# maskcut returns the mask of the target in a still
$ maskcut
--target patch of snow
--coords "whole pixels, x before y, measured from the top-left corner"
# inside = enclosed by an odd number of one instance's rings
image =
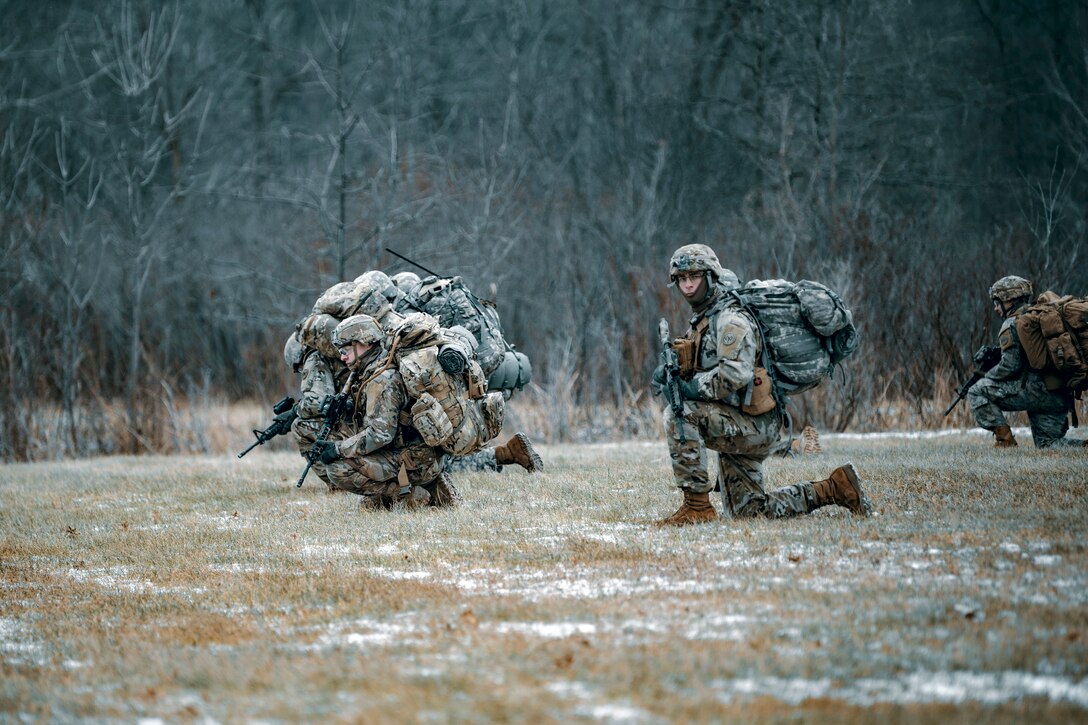
[[[1054,566],[1062,561],[1062,557],[1059,555],[1039,555],[1034,557],[1033,562],[1038,566],[1045,567]]]
[[[883,703],[899,704],[938,703],[960,704],[966,702],[978,702],[988,705],[995,705],[1030,697],[1038,697],[1053,701],[1066,701],[1082,707],[1088,707],[1088,679],[1077,681],[1058,676],[1042,675],[1014,671],[994,673],[950,672],[923,672],[907,674],[897,678],[863,678],[842,686],[833,686],[828,679],[745,678],[734,680],[718,680],[712,685],[720,691],[719,699],[728,703],[747,697],[770,696],[791,704],[799,704],[808,698],[823,698],[840,699],[863,707]]]
[[[564,638],[579,634],[585,635],[597,633],[598,629],[597,624],[573,622],[499,622],[488,628],[500,634],[508,634],[512,633],[525,634],[546,638]]]

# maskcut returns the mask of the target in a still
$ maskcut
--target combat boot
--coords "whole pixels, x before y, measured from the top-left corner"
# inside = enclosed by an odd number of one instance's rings
[[[426,487],[430,494],[430,505],[434,507],[455,507],[463,504],[463,497],[454,485],[452,478],[449,474],[444,472],[430,484]]]
[[[499,466],[516,463],[530,473],[542,471],[544,467],[541,457],[537,454],[527,436],[522,433],[517,433],[505,444],[495,448],[496,461]]]
[[[413,485],[410,491],[401,495],[396,502],[395,507],[409,510],[427,506],[431,500],[430,494],[425,487]]]
[[[815,501],[812,510],[824,506],[834,504],[849,509],[852,513],[864,516],[871,515],[871,506],[862,489],[860,479],[851,463],[847,464],[834,470],[827,479],[819,481],[813,481],[812,485]]]
[[[994,448],[1018,447],[1018,444],[1012,432],[1010,426],[1000,426],[993,430],[995,438]]]
[[[675,513],[668,517],[654,522],[659,526],[681,526],[711,522],[717,519],[717,514],[710,500],[710,492],[695,493],[685,489],[681,489],[684,499],[682,505]]]

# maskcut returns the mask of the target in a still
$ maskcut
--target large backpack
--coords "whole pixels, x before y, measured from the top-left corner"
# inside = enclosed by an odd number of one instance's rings
[[[441,448],[454,455],[463,456],[480,450],[499,433],[503,425],[505,406],[503,395],[497,392],[487,392],[486,379],[480,366],[463,340],[440,326],[435,318],[426,314],[414,313],[405,317],[393,332],[386,363],[378,368],[378,372],[395,366],[400,373],[412,404],[409,423],[417,430],[428,445]],[[460,360],[463,365],[451,364],[450,357]]]
[[[807,280],[794,283],[784,280],[752,280],[742,287],[731,290],[729,295],[738,300],[756,322],[761,340],[765,366],[775,383],[776,392],[793,395],[812,388],[831,375],[835,367],[857,350],[859,338],[850,313],[836,293],[823,284]]]
[[[1015,324],[1029,367],[1040,372],[1050,390],[1067,390],[1079,399],[1088,386],[1088,299],[1071,296],[1060,296],[1048,290],[1038,297],[1035,304],[1016,317]]]
[[[492,302],[478,298],[467,287],[460,276],[448,278],[429,277],[423,280],[417,294],[419,305],[423,311],[436,317],[443,327],[461,326],[473,333],[478,343],[477,356],[485,374],[491,376],[503,362],[505,355],[511,347],[505,342],[497,310]]]

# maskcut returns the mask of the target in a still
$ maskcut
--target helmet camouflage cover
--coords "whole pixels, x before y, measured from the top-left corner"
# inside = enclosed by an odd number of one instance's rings
[[[338,348],[342,348],[354,342],[359,342],[365,344],[373,344],[384,340],[386,335],[377,322],[368,315],[353,315],[339,323],[333,332],[333,343]]]
[[[731,271],[726,274],[715,253],[709,246],[702,244],[690,244],[678,248],[671,257],[669,274],[670,282],[675,283],[678,273],[705,271],[711,272],[717,281],[728,282],[738,279]]]
[[[1032,294],[1032,286],[1029,281],[1021,277],[1013,275],[1009,275],[1002,278],[995,282],[991,287],[989,291],[991,299],[995,299],[1002,302],[1006,302],[1021,298],[1030,298]]]
[[[416,296],[421,286],[421,278],[416,274],[409,271],[405,271],[393,275],[392,279],[397,288],[406,294]]]
[[[304,347],[299,339],[297,331],[291,333],[291,335],[286,341],[284,349],[284,359],[287,366],[297,371],[298,366],[302,363],[304,355]]]

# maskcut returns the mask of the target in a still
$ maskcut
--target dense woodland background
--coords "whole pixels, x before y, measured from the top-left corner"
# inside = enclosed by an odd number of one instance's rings
[[[985,290],[994,279],[1012,272],[1059,291],[1088,294],[1088,3],[1048,0],[897,1],[785,0],[630,2],[484,0],[112,2],[0,1],[0,456],[6,460],[177,448],[181,413],[244,400],[269,404],[295,385],[280,356],[284,339],[324,287],[369,269],[409,269],[384,250],[392,248],[441,273],[460,274],[482,296],[497,300],[508,337],[534,360],[536,385],[521,401],[561,401],[587,415],[544,432],[559,438],[641,434],[647,380],[654,363],[654,319],[683,321],[683,303],[665,287],[668,255],[683,242],[706,241],[741,278],[814,278],[835,287],[853,310],[865,344],[836,382],[799,401],[799,417],[828,428],[870,429],[904,422],[935,425],[950,382],[970,371],[970,354],[997,331]]]

